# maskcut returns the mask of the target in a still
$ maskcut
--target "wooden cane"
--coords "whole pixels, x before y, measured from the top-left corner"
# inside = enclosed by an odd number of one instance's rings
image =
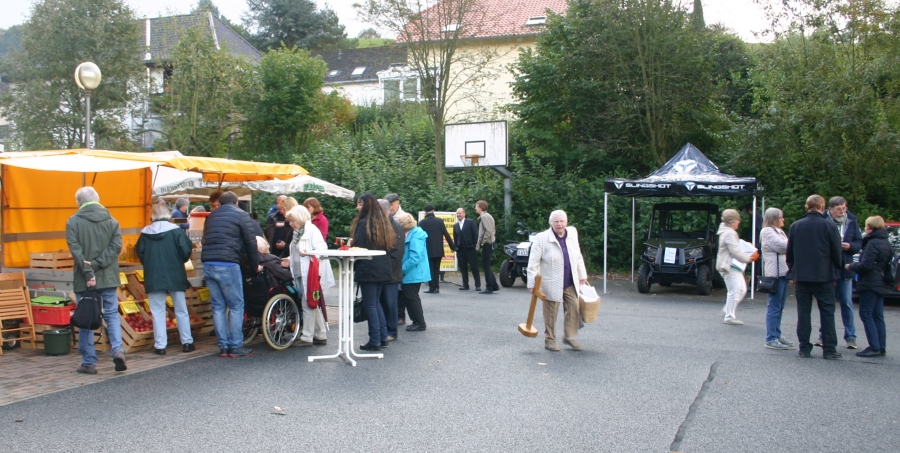
[[[538,333],[537,329],[532,326],[537,300],[539,297],[542,301],[546,301],[546,296],[540,290],[541,279],[542,279],[541,275],[536,275],[534,287],[532,290],[532,294],[531,303],[528,316],[526,323],[519,324],[518,329],[520,333],[527,337],[536,337]]]

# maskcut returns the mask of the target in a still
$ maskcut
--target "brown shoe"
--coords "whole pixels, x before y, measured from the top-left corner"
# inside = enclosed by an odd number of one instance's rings
[[[97,370],[96,365],[91,365],[81,364],[76,370],[76,372],[84,374],[94,375],[97,374]]]
[[[312,346],[313,342],[304,341],[300,339],[298,339],[293,342],[292,346],[297,347],[303,347]]]
[[[583,348],[581,344],[577,341],[574,339],[564,339],[564,343],[569,346],[574,350],[582,350]]]
[[[313,345],[320,346],[327,345],[327,339],[315,339],[314,337],[313,341]]]
[[[560,349],[556,342],[553,340],[548,340],[545,340],[545,347],[547,350],[554,351],[560,351]]]

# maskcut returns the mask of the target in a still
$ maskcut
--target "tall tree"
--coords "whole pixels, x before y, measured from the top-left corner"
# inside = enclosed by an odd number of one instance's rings
[[[330,9],[318,10],[316,3],[311,0],[248,0],[248,12],[244,19],[245,25],[253,31],[251,43],[260,49],[277,49],[283,44],[289,47],[297,47],[310,50],[332,50],[340,48],[347,48],[353,45],[347,38],[344,26],[340,24],[337,15]]]
[[[73,78],[74,69],[80,62],[93,61],[102,71],[102,83],[93,93],[91,100],[93,122],[103,126],[96,129],[98,142],[128,139],[130,133],[124,126],[129,104],[137,94],[134,89],[143,73],[143,65],[139,58],[141,47],[141,28],[131,8],[122,0],[43,0],[35,4],[22,36],[21,49],[12,53],[4,62],[2,70],[14,84],[0,101],[0,115],[6,116],[14,125],[14,133],[25,149],[82,147],[84,136],[84,92],[77,87]]]
[[[238,133],[239,104],[251,82],[252,66],[243,59],[234,56],[225,48],[217,50],[211,38],[198,29],[192,29],[187,31],[172,53],[172,60],[167,63],[172,73],[163,95],[154,99],[154,111],[161,117],[162,129],[162,138],[157,141],[155,148],[178,150],[187,155],[229,157],[234,141],[234,135]]]
[[[552,16],[535,50],[523,53],[515,68],[517,75],[514,90],[520,102],[515,106],[532,152],[553,157],[568,168],[594,165],[609,171],[622,167],[641,171],[661,165],[688,140],[694,141],[706,135],[702,123],[709,111],[716,91],[708,33],[696,31],[685,9],[666,0],[571,0],[566,16]]]
[[[706,28],[702,4],[702,0],[694,0],[693,7],[691,14],[691,21],[697,30],[701,30]]]
[[[437,187],[443,187],[443,128],[454,105],[468,101],[476,105],[486,100],[481,90],[486,80],[496,76],[498,69],[493,64],[504,54],[500,47],[491,45],[483,39],[478,46],[465,47],[466,41],[475,37],[491,36],[491,27],[495,25],[496,18],[510,12],[499,7],[480,0],[366,0],[357,6],[362,17],[369,23],[382,30],[389,30],[397,35],[396,41],[407,48],[407,63],[417,75],[421,85],[421,97],[426,107],[435,134],[434,153]]]

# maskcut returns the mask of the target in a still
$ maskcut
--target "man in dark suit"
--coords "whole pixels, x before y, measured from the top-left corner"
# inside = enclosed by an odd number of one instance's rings
[[[468,276],[470,266],[475,282],[476,291],[481,291],[481,286],[480,277],[478,269],[476,245],[478,237],[478,227],[475,221],[466,218],[466,213],[464,209],[460,207],[456,212],[458,222],[454,224],[454,234],[457,258],[462,275],[463,286],[459,290],[469,290]]]
[[[824,354],[824,359],[839,359],[842,355],[836,351],[837,339],[834,320],[835,306],[835,293],[834,284],[835,276],[842,264],[841,238],[836,228],[824,215],[825,199],[818,195],[811,195],[806,202],[806,214],[791,225],[788,237],[786,256],[789,273],[796,284],[796,295],[798,315],[797,331],[800,357],[809,357],[813,346],[810,342],[812,297],[816,298],[819,311]]]
[[[428,253],[431,277],[429,284],[429,289],[424,293],[439,293],[439,274],[440,262],[444,255],[443,239],[446,238],[447,242],[451,249],[455,251],[456,247],[453,240],[450,236],[442,219],[437,218],[434,214],[435,208],[433,204],[427,204],[424,209],[426,215],[418,224],[427,234],[426,246]]]

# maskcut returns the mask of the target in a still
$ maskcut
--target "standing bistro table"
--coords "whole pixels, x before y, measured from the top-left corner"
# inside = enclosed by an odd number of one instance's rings
[[[342,356],[355,367],[357,362],[350,355],[363,358],[383,358],[383,353],[371,354],[360,354],[353,350],[354,333],[353,308],[353,274],[355,261],[361,259],[370,259],[374,256],[386,255],[385,251],[379,250],[357,249],[347,250],[310,250],[305,253],[322,258],[338,258],[339,268],[338,288],[339,296],[338,314],[339,340],[337,352],[331,355],[307,357],[309,362],[320,359],[336,358]]]

